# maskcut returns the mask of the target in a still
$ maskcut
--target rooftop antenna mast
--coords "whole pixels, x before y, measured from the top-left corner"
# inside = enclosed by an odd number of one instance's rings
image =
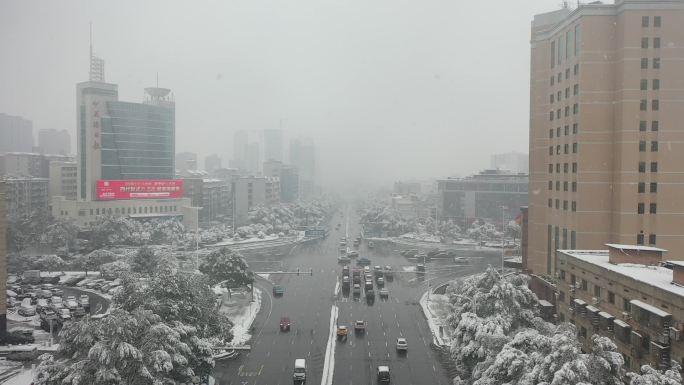
[[[98,57],[94,56],[93,52],[92,23],[91,21],[90,26],[90,31],[89,62],[90,65],[89,78],[90,81],[96,81],[103,82],[105,81],[104,74],[104,60]]]

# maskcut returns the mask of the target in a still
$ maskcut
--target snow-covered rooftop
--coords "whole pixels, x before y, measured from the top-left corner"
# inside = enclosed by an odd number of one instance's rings
[[[639,245],[619,244],[605,244],[606,246],[623,250],[627,250],[648,251],[653,251],[666,252],[667,250],[660,248],[648,246]]]
[[[678,261],[668,260],[670,261],[666,261],[669,263],[680,267],[684,267],[684,261]]]
[[[661,317],[667,317],[672,315],[656,307],[638,300],[631,300],[630,302],[631,304],[640,308],[648,311],[657,315]]]
[[[609,254],[607,250],[559,250],[563,253],[578,259],[584,262],[589,263],[625,276],[648,285],[667,291],[676,295],[684,297],[684,287],[673,284],[673,271],[664,267],[656,266],[649,266],[638,264],[625,263],[623,264],[615,264],[609,263]]]

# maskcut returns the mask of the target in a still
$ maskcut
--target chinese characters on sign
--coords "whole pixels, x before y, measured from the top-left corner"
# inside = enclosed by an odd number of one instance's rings
[[[96,183],[96,195],[98,200],[115,200],[138,199],[150,199],[179,198],[183,196],[183,180],[98,180]]]

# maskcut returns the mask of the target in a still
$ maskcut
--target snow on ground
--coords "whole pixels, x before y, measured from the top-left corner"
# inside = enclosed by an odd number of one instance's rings
[[[262,238],[254,237],[242,240],[237,240],[231,239],[206,246],[226,246],[233,245],[250,243],[268,241],[279,239],[279,237],[276,233],[271,235],[268,235]]]
[[[18,374],[3,382],[2,385],[28,385],[33,383],[33,371],[29,368],[23,368],[19,370]],[[3,366],[5,365],[0,365],[0,367]]]
[[[233,331],[234,337],[231,345],[242,345],[248,342],[251,337],[250,330],[255,318],[261,307],[261,290],[255,287],[254,292],[254,302],[250,302],[250,293],[245,291],[238,293],[231,293],[231,298],[225,300],[222,304],[220,311],[228,316],[228,317],[234,324]]]
[[[402,266],[402,269],[406,272],[415,272],[416,270],[416,266]]]
[[[423,233],[422,234],[416,233],[408,233],[401,235],[400,238],[407,239],[415,240],[425,242],[435,243],[439,243],[441,242],[440,237],[434,235]]]
[[[270,274],[257,274],[257,275],[266,280],[269,280]]]
[[[440,346],[450,345],[450,334],[448,325],[446,319],[449,309],[448,297],[446,295],[442,295],[430,293],[428,298],[428,291],[420,298],[420,304],[433,336],[434,343]]]
[[[34,326],[40,326],[39,319],[37,315],[36,316],[26,317],[18,315],[18,314],[15,307],[15,309],[11,309],[8,311],[6,316],[8,320],[16,321],[17,322],[26,322],[28,326],[29,325]]]

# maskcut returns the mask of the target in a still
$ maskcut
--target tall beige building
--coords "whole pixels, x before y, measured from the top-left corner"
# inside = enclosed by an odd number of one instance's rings
[[[684,227],[684,128],[681,124],[684,112],[684,0],[616,0],[614,4],[584,4],[575,10],[565,9],[534,16],[531,33],[530,129],[529,238],[528,266],[537,274],[551,274],[556,271],[554,253],[555,249],[603,249],[606,243],[655,245],[672,251],[672,259],[684,259]]]
[[[7,281],[7,260],[6,245],[7,247],[6,235],[7,213],[5,209],[5,183],[0,180],[0,288],[5,288]],[[0,301],[0,339],[4,339],[7,330],[6,313],[7,309],[6,305],[6,301]]]

